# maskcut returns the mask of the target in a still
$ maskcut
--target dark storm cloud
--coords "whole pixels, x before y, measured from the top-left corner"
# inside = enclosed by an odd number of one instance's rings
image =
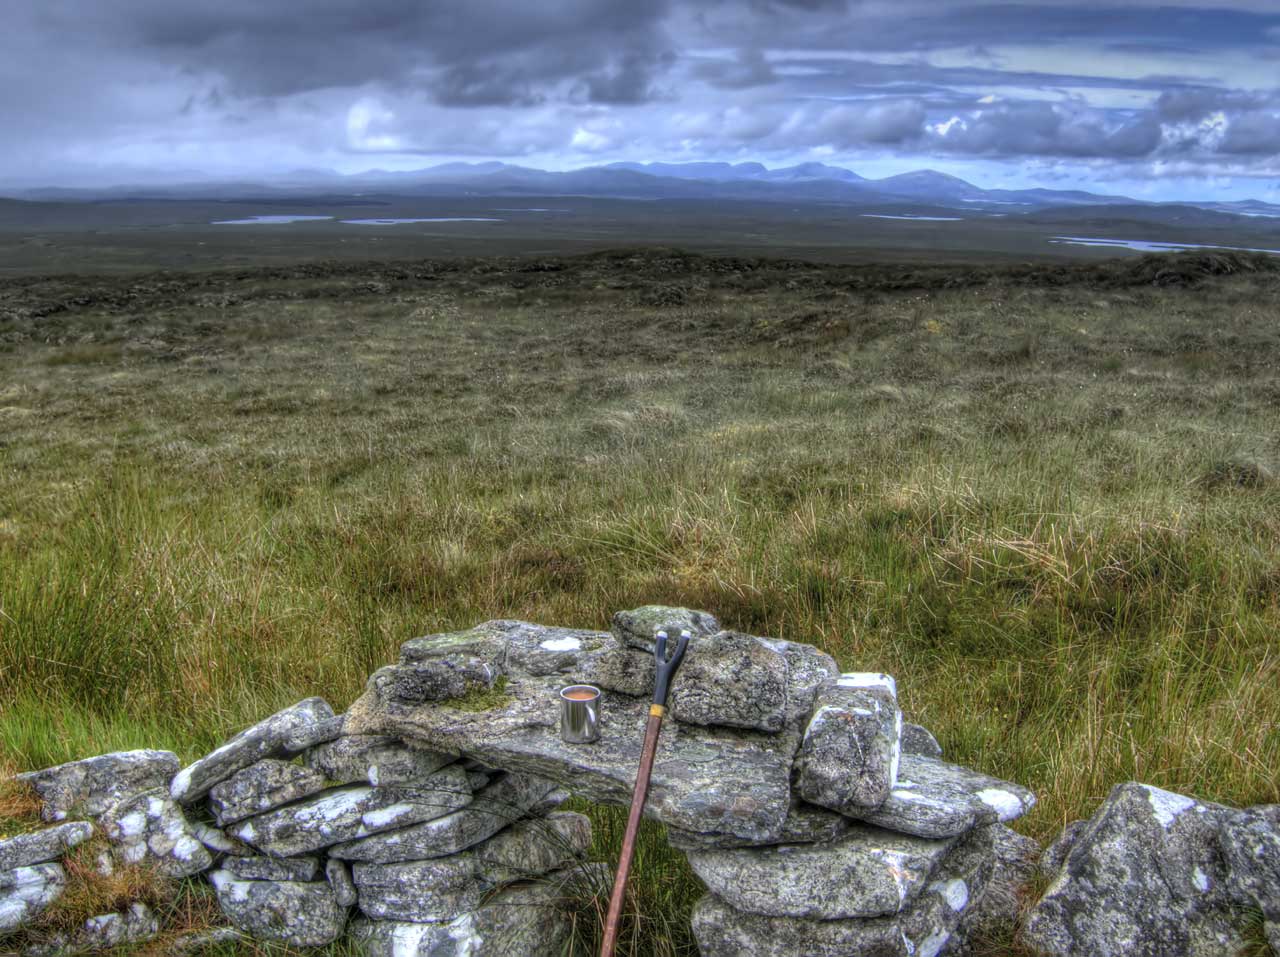
[[[937,156],[1054,163],[1179,164],[1182,169],[1266,173],[1280,167],[1280,7],[1272,0],[1026,0],[1004,3],[928,0],[471,0],[461,5],[409,0],[112,0],[12,0],[0,41],[0,119],[19,133],[0,140],[0,179],[38,168],[114,162],[158,169],[348,164],[347,156],[488,156],[567,164],[610,159],[713,158],[800,159],[899,155],[907,166]]]

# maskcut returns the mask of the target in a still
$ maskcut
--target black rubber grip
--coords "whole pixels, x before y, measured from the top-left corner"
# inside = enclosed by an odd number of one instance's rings
[[[653,700],[655,704],[665,706],[672,682],[683,658],[689,642],[692,636],[688,630],[682,630],[672,653],[667,657],[668,633],[664,630],[659,630],[656,634],[655,651],[656,669],[655,688]]]

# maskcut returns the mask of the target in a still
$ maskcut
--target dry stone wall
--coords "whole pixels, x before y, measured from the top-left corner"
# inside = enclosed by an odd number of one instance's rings
[[[110,848],[98,868],[145,863],[170,877],[208,880],[229,926],[214,932],[313,948],[345,937],[375,957],[560,955],[571,932],[573,902],[609,887],[608,865],[585,863],[592,836],[587,818],[557,809],[571,792],[600,802],[629,803],[653,686],[653,634],[657,627],[686,627],[696,636],[673,688],[646,806],[708,889],[694,909],[693,931],[704,957],[831,957],[960,954],[997,925],[1012,923],[1040,848],[1006,826],[1035,803],[1028,789],[946,761],[929,731],[903,720],[893,677],[845,672],[813,646],[727,631],[708,613],[654,606],[616,614],[610,633],[495,620],[465,632],[414,639],[403,646],[399,661],[371,675],[366,692],[342,716],[314,697],[271,716],[184,769],[168,752],[139,751],[105,755],[25,775],[52,828],[0,842],[0,934],[22,928],[62,895],[67,879],[59,858],[98,832]],[[1279,815],[1265,809],[1240,812],[1145,792],[1112,796],[1096,821],[1074,828],[1045,858],[1058,877],[1030,917],[1028,939],[1052,954],[1159,953],[1159,940],[1179,940],[1188,954],[1220,953],[1197,942],[1236,943],[1240,901],[1262,913],[1273,942],[1280,903],[1274,853]],[[155,935],[156,917],[139,905],[28,949],[45,954],[99,950]],[[566,745],[558,730],[558,690],[575,682],[604,688],[599,742]],[[1109,951],[1094,940],[1109,927],[1138,928]],[[1160,891],[1198,892],[1194,907],[1165,906]],[[1187,862],[1200,862],[1183,883],[1151,878]],[[1080,921],[1090,898],[1106,901],[1108,921]],[[1103,892],[1118,868],[1144,884]],[[1223,848],[1227,833],[1240,842],[1234,857]],[[1144,951],[1142,933],[1160,939]]]

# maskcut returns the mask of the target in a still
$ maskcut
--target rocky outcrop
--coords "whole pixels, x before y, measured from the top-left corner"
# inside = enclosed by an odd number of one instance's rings
[[[167,786],[179,768],[178,757],[170,751],[136,750],[108,754],[68,763],[42,770],[18,775],[17,780],[27,783],[42,801],[42,814],[46,821],[61,821],[71,817],[84,817],[95,819],[121,799],[158,787]]]
[[[1052,861],[1059,868],[1051,885],[1030,913],[1023,937],[1029,945],[1056,957],[1153,957],[1170,954],[1203,957],[1243,952],[1249,942],[1248,913],[1261,913],[1270,948],[1280,953],[1280,805],[1236,810],[1141,784],[1119,784],[1086,825],[1072,829],[1070,839],[1052,846]]]

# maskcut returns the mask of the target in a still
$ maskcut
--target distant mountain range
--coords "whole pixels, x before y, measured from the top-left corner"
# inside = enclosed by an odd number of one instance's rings
[[[844,168],[814,162],[772,170],[758,163],[616,163],[567,171],[547,171],[496,162],[447,164],[412,171],[394,172],[375,170],[348,176],[325,170],[305,170],[256,182],[201,182],[156,186],[136,184],[100,189],[41,188],[12,193],[12,198],[39,201],[212,200],[352,198],[359,197],[571,196],[639,200],[734,200],[738,201],[826,203],[844,206],[978,210],[991,214],[1031,214],[1075,208],[1073,214],[1088,218],[1090,208],[1105,206],[1110,217],[1121,211],[1137,219],[1149,218],[1156,209],[1165,222],[1176,208],[1186,210],[1188,224],[1204,211],[1235,222],[1237,217],[1280,218],[1280,206],[1259,202],[1149,203],[1126,197],[1073,190],[1029,189],[982,189],[962,179],[932,170],[921,170],[873,180]]]

